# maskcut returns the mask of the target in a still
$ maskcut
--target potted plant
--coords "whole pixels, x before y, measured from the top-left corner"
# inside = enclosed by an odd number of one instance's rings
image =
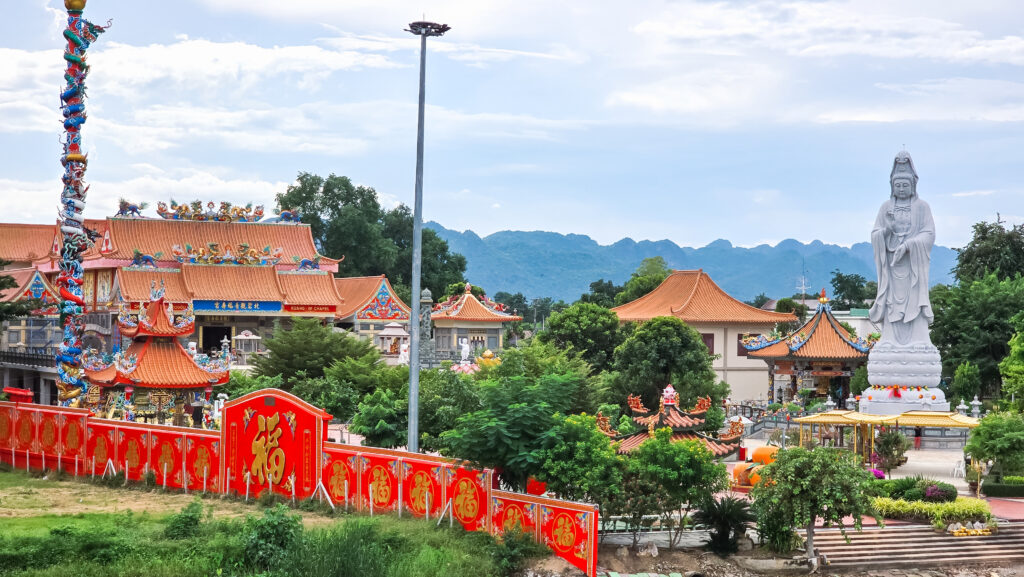
[[[981,476],[981,471],[973,467],[968,467],[965,473],[965,478],[968,484],[970,492],[976,495],[978,492],[978,488]]]

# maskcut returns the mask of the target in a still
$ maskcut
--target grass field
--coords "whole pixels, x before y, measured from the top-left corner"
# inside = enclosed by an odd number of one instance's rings
[[[89,577],[96,576],[182,577],[220,575],[376,577],[381,576],[496,576],[513,574],[529,558],[547,554],[527,539],[510,538],[499,544],[483,533],[437,527],[431,522],[384,516],[370,518],[363,515],[294,510],[214,497],[201,497],[137,488],[110,488],[80,480],[57,480],[32,477],[23,471],[0,471],[0,575]]]

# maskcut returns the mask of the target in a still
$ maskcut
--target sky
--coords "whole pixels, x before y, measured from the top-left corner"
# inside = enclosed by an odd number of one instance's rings
[[[604,245],[626,237],[701,246],[721,237],[745,247],[792,238],[848,245],[867,240],[878,207],[888,196],[892,157],[905,146],[921,175],[917,191],[933,208],[939,245],[961,246],[970,239],[972,223],[984,220],[1024,221],[1024,5],[1017,0],[851,0],[762,1],[450,0],[177,0],[173,2],[90,0],[84,16],[99,25],[113,18],[113,26],[89,49],[88,116],[82,139],[89,154],[87,218],[112,216],[121,197],[151,204],[144,214],[155,216],[155,202],[196,200],[274,205],[274,194],[285,190],[299,172],[345,175],[378,191],[384,206],[413,203],[419,40],[402,29],[423,17],[453,27],[444,37],[428,40],[424,219],[484,235],[501,230],[542,230],[589,235]],[[7,26],[0,45],[0,220],[48,223],[55,221],[59,194],[64,8],[54,0],[5,1]]]

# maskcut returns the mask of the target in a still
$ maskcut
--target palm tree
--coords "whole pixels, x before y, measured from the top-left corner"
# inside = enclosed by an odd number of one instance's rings
[[[709,527],[711,539],[708,546],[711,551],[721,554],[731,553],[737,551],[739,538],[756,518],[750,509],[749,504],[746,500],[730,496],[726,496],[719,499],[710,498],[703,503],[694,515],[694,521]]]

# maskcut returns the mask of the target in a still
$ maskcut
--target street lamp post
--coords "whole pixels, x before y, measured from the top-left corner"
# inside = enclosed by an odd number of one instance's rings
[[[421,281],[422,207],[425,87],[426,38],[430,36],[441,36],[450,29],[448,25],[422,21],[409,23],[408,32],[420,36],[421,42],[418,113],[417,153],[413,224],[413,242],[411,291],[412,295],[410,325],[414,328],[410,332],[410,364],[408,431],[407,449],[411,452],[418,452],[418,410],[420,347],[420,308],[419,297],[421,290]],[[430,314],[428,309],[425,314]]]

